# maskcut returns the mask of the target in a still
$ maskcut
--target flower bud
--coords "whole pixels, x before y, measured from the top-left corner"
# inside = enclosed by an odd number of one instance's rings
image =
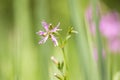
[[[54,76],[60,80],[63,80],[61,76],[56,73],[54,73]]]
[[[52,55],[51,59],[57,66],[59,63],[57,59],[53,56]]]

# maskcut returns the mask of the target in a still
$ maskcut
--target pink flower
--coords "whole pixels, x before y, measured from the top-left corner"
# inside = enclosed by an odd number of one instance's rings
[[[54,45],[54,46],[58,46],[58,42],[55,36],[53,35],[62,29],[59,29],[60,24],[59,22],[57,26],[53,28],[54,27],[50,24],[47,24],[44,20],[42,23],[43,28],[44,26],[45,31],[41,31],[41,29],[38,33],[37,31],[37,34],[43,37],[42,40],[39,41],[39,44],[44,44],[47,40],[49,38],[53,41]]]
[[[118,38],[113,38],[114,39],[110,39],[108,42],[109,48],[111,51],[115,53],[120,52],[120,39]]]
[[[117,36],[118,37],[119,36],[120,28],[120,17],[118,13],[116,12],[108,12],[107,14],[103,15],[101,15],[100,22],[99,21],[99,26],[101,34],[107,38],[113,38]],[[92,7],[91,6],[86,10],[85,17],[90,27],[90,30],[94,36],[96,33],[96,26],[94,20],[93,22],[93,18]],[[97,11],[97,14],[99,14],[99,11]]]
[[[111,52],[115,53],[120,52],[119,48],[120,50],[120,38],[119,40],[120,34],[120,18],[118,13],[116,12],[111,12],[109,13],[105,14],[107,15],[102,16],[102,17],[100,21],[100,30],[102,35],[105,36],[108,42],[108,47]]]
[[[107,45],[110,51],[115,53],[120,52],[119,48],[120,46],[120,38],[119,40],[120,36],[120,17],[119,13],[115,12],[109,12],[106,14],[102,14],[100,20],[99,19],[100,23],[99,21],[99,27],[101,35],[105,37],[107,40]],[[86,12],[86,22],[87,20],[89,27],[90,25],[90,30],[94,36],[96,33],[96,26],[94,21],[93,20],[92,14],[93,16],[92,12],[92,8],[90,7],[89,7]]]
[[[120,28],[120,21],[119,16],[117,12],[111,12],[101,17],[100,24],[100,30],[103,36],[104,36],[109,39],[111,38],[118,37],[119,36]]]

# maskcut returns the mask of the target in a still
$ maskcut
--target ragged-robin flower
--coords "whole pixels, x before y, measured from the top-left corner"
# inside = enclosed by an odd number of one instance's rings
[[[52,26],[52,24],[49,24],[44,21],[42,21],[42,25],[45,30],[46,31],[41,31],[41,29],[38,33],[37,31],[37,34],[43,37],[42,40],[39,41],[39,44],[44,44],[47,40],[49,38],[53,41],[54,45],[54,46],[58,46],[58,42],[55,36],[53,35],[55,34],[62,29],[59,29],[60,23],[57,23],[59,24],[55,27]]]

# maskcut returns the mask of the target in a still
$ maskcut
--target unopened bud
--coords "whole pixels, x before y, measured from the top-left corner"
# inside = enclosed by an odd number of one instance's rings
[[[57,59],[53,56],[52,55],[51,59],[54,63],[58,65],[59,63]]]
[[[53,29],[53,25],[51,24],[49,24],[49,29]]]
[[[74,34],[79,33],[77,31],[72,28],[74,27],[71,27],[68,32],[69,35],[71,35],[71,33],[76,33]]]
[[[56,73],[54,73],[54,76],[60,80],[62,80],[62,77]]]
[[[77,34],[78,32],[74,30],[72,30],[71,33],[73,33]]]
[[[66,38],[66,40],[70,39],[71,37],[71,35],[68,35]]]

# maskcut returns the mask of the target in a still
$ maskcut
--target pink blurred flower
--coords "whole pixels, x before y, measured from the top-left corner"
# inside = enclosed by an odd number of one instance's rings
[[[103,15],[101,15],[100,22],[99,21],[99,26],[101,34],[107,38],[113,38],[117,36],[119,36],[120,28],[120,17],[118,13],[116,12],[108,12],[107,14]],[[92,7],[91,6],[86,10],[85,17],[90,27],[90,30],[93,35],[97,34],[96,33],[96,26],[94,20],[93,22],[93,18]],[[97,11],[97,13],[98,15],[100,11]]]
[[[108,42],[108,47],[111,52],[115,53],[120,52],[119,48],[120,46],[120,38],[119,40],[120,34],[120,17],[118,13],[116,12],[111,12],[109,13],[105,14],[107,15],[102,16],[100,23],[100,30],[102,35],[105,36]]]
[[[53,28],[51,24],[47,24],[44,20],[42,23],[43,28],[44,26],[45,31],[41,31],[41,29],[38,33],[37,31],[37,34],[43,37],[42,40],[39,41],[39,44],[43,44],[48,40],[46,39],[51,38],[52,42],[53,40],[54,46],[58,46],[58,42],[55,36],[54,37],[54,33],[56,33],[62,29],[59,29],[60,24],[59,22],[57,26]]]
[[[114,39],[110,39],[108,42],[108,45],[110,50],[115,53],[120,52],[120,39],[118,38],[112,38]]]
[[[105,37],[107,40],[107,45],[110,50],[110,51],[115,53],[120,52],[119,48],[120,46],[120,38],[119,40],[120,34],[120,18],[119,13],[115,12],[108,12],[107,14],[103,15],[101,15],[101,17],[99,21],[101,21],[99,23],[99,27],[101,35]],[[96,34],[96,29],[95,22],[91,19],[93,18],[92,16],[93,14],[92,13],[92,9],[93,8],[89,7],[86,12],[86,19],[88,23],[89,27],[90,25],[90,30],[93,36],[94,35]]]
[[[107,13],[107,14],[102,16],[100,22],[100,30],[102,35],[109,39],[116,37],[120,36],[119,35],[120,29],[120,21],[119,16],[117,12],[109,12],[111,13]]]

